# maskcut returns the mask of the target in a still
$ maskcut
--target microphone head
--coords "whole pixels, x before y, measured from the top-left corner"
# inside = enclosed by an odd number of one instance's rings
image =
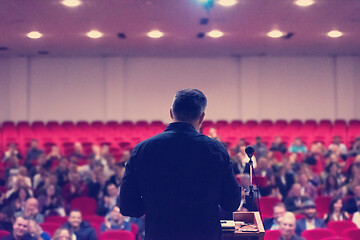
[[[253,155],[255,151],[254,147],[252,146],[248,146],[245,148],[245,152],[250,159]]]

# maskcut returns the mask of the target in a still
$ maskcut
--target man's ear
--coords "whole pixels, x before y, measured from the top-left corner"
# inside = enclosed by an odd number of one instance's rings
[[[200,127],[203,121],[204,121],[205,113],[206,112],[203,112],[200,117],[199,120],[199,125]]]
[[[172,113],[172,108],[170,108],[170,115],[171,119],[175,120],[174,119],[173,112]]]

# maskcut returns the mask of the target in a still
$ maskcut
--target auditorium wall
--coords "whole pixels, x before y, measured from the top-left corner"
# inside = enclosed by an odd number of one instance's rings
[[[212,120],[255,119],[259,120],[266,119],[333,119],[340,118],[345,119],[360,118],[360,99],[357,95],[360,91],[360,57],[250,57],[228,58],[125,58],[121,57],[83,58],[55,58],[41,57],[27,58],[0,58],[0,121],[71,120],[75,121],[84,120],[119,120],[158,120],[169,121],[169,109],[174,93],[179,89],[188,87],[201,89],[208,97],[207,118]]]

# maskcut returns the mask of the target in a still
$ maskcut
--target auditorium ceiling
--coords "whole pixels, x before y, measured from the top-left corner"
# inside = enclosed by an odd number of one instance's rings
[[[60,0],[0,0],[0,57],[32,56],[65,57],[79,56],[90,57],[96,56],[161,57],[208,57],[251,56],[298,56],[360,55],[360,0],[314,0],[314,4],[306,7],[301,7],[294,4],[294,0],[238,0],[236,4],[230,7],[220,6],[216,0],[213,6],[205,6],[197,0],[83,0],[78,7],[68,7],[62,4]],[[150,30],[160,30],[164,35],[160,38],[151,38],[146,35]],[[271,38],[266,35],[275,28],[284,34],[278,38]],[[104,35],[99,38],[89,38],[86,34],[92,30],[97,30]],[[208,32],[215,29],[223,32],[223,36],[218,38],[209,37]],[[42,38],[32,39],[26,36],[30,31],[37,31],[42,34]],[[344,35],[335,39],[326,34],[333,30],[341,31]]]

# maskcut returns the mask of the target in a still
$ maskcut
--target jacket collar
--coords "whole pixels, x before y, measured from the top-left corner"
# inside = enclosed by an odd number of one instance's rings
[[[195,128],[194,128],[192,124],[184,122],[172,122],[174,123],[170,123],[165,130],[166,131],[173,131],[190,132],[197,132]]]

